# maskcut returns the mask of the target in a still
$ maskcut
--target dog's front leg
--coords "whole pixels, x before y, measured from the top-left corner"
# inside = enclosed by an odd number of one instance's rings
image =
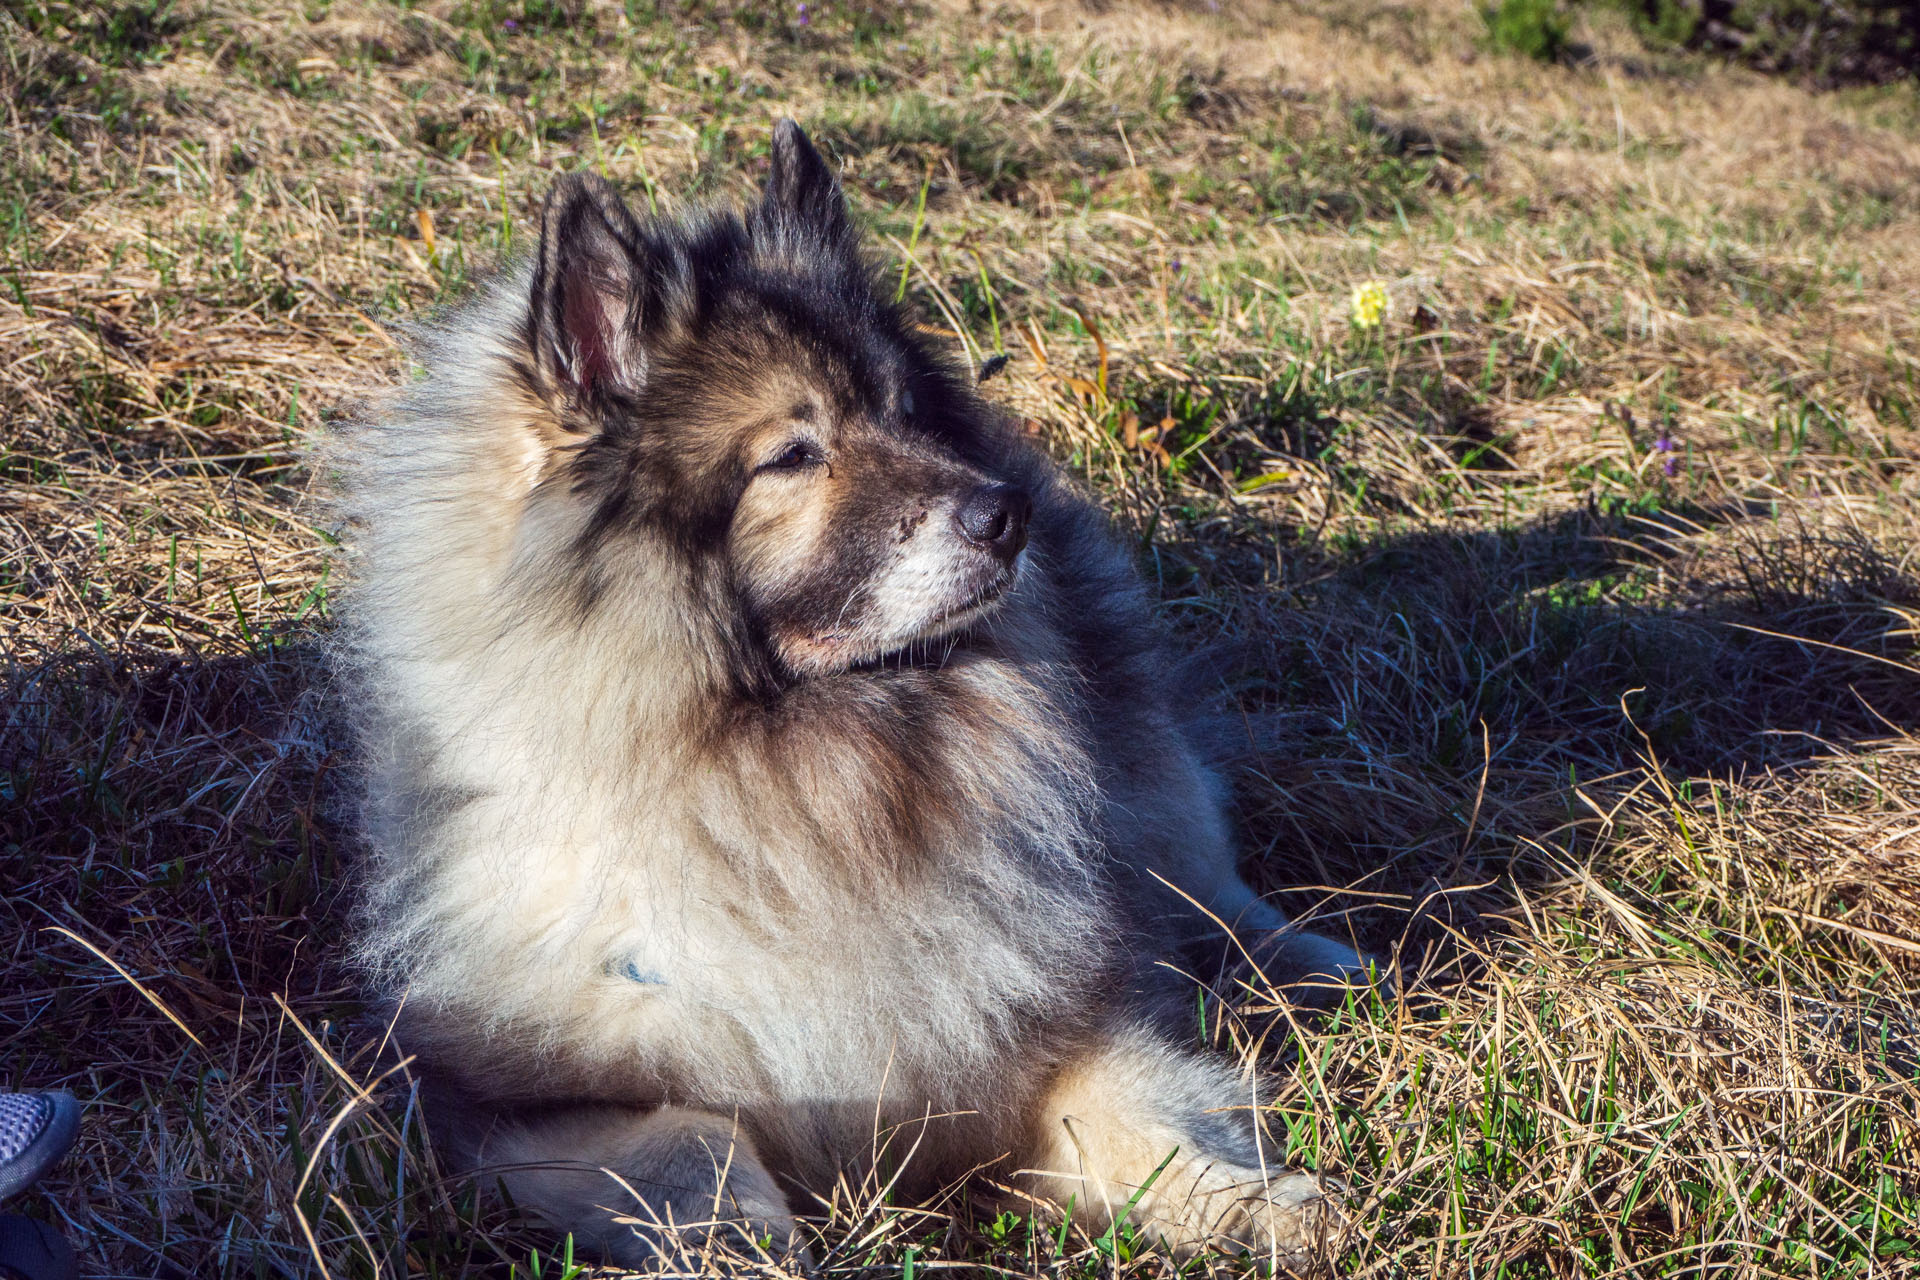
[[[1102,1231],[1121,1220],[1184,1255],[1204,1247],[1236,1248],[1264,1255],[1297,1272],[1318,1266],[1339,1216],[1316,1177],[1263,1162],[1245,1083],[1223,1065],[1174,1047],[1148,1031],[1127,1028],[1063,1069],[1045,1098],[1022,1175],[1028,1187]]]
[[[1346,990],[1389,982],[1379,961],[1345,942],[1301,929],[1236,878],[1209,903],[1214,918],[1227,924],[1234,936],[1222,954],[1228,972],[1241,980],[1285,994],[1295,1006],[1314,1008],[1337,1004]]]
[[[576,1248],[627,1268],[653,1271],[706,1248],[758,1257],[763,1243],[775,1256],[804,1257],[785,1198],[734,1119],[694,1109],[662,1107],[647,1110],[598,1106],[503,1122],[485,1141],[483,1162],[521,1207],[531,1209],[573,1237]],[[724,1263],[724,1257],[705,1260],[707,1266]]]

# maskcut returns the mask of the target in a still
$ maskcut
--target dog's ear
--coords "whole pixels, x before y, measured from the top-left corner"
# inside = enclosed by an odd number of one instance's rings
[[[531,311],[532,345],[543,382],[570,400],[582,403],[612,390],[637,390],[645,376],[645,356],[639,329],[644,278],[642,234],[631,213],[609,182],[589,172],[564,175],[552,188],[542,212],[541,241],[532,286]]]
[[[776,225],[795,223],[831,242],[846,239],[851,230],[843,194],[829,167],[803,131],[793,120],[783,118],[774,125],[770,170],[762,209]]]

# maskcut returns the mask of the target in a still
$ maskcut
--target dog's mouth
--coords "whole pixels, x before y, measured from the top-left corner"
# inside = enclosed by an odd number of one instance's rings
[[[789,632],[774,641],[782,664],[797,677],[945,664],[970,639],[970,630],[997,610],[1020,579],[1023,556],[996,568],[991,577],[950,600],[906,630],[887,633],[857,626],[834,630]]]
[[[995,579],[976,591],[973,595],[939,614],[925,625],[915,639],[932,638],[959,630],[991,610],[1013,585],[1016,574],[1010,565],[998,574]]]
[[[893,668],[924,663],[942,663],[950,658],[955,647],[964,642],[968,628],[990,615],[1013,587],[1018,576],[1014,565],[1008,565],[991,580],[926,621],[912,633],[872,657],[853,664],[852,670]]]

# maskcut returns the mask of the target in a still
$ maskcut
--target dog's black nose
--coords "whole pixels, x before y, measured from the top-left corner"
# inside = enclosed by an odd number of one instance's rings
[[[955,515],[956,523],[967,540],[992,552],[1002,560],[1010,562],[1026,544],[1028,519],[1031,511],[1031,500],[1024,490],[1010,484],[990,484],[977,488],[963,500]]]

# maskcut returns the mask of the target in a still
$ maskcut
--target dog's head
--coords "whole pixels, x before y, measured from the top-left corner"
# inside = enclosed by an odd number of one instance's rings
[[[984,617],[1020,576],[1037,475],[963,378],[935,354],[904,312],[877,292],[834,176],[797,125],[776,125],[767,191],[744,219],[711,215],[689,220],[637,219],[607,182],[583,173],[562,178],[547,200],[528,316],[526,379],[549,413],[553,446],[541,486],[589,507],[575,551],[587,559],[625,537],[667,539],[708,577],[722,579],[755,642],[788,677],[840,672],[955,634]]]

